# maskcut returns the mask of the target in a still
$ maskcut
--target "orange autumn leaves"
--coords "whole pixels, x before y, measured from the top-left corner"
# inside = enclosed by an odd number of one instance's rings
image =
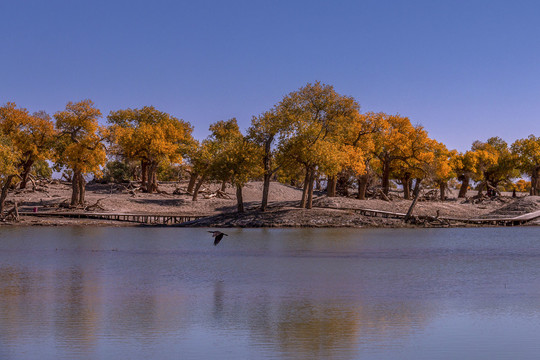
[[[500,138],[494,137],[484,142],[476,141],[467,152],[460,153],[431,138],[422,126],[413,124],[406,116],[378,113],[361,113],[359,104],[353,97],[340,94],[331,86],[316,81],[286,95],[269,110],[254,118],[244,135],[235,119],[217,121],[210,126],[210,136],[199,142],[192,137],[193,128],[190,123],[150,106],[111,111],[107,118],[108,126],[103,126],[101,111],[89,100],[68,103],[64,110],[56,112],[53,119],[43,112],[32,114],[10,102],[0,108],[0,177],[2,189],[7,189],[16,181],[23,188],[34,164],[47,160],[55,164],[57,170],[69,169],[79,190],[72,198],[72,205],[82,205],[84,201],[84,180],[87,175],[99,176],[106,162],[114,160],[138,163],[143,187],[148,192],[158,191],[158,167],[181,163],[199,186],[205,181],[214,180],[231,183],[237,187],[237,195],[241,197],[241,187],[251,179],[264,179],[263,210],[268,199],[268,184],[272,178],[303,185],[302,207],[311,208],[313,201],[314,182],[324,178],[330,188],[338,178],[346,176],[358,179],[360,189],[360,178],[375,175],[382,186],[382,191],[387,194],[394,180],[403,186],[407,198],[414,179],[440,187],[442,195],[449,181],[457,178],[465,191],[472,182],[480,184],[480,189],[496,188],[521,175],[531,177],[531,195],[540,192],[540,138],[533,136],[518,140],[510,146]]]

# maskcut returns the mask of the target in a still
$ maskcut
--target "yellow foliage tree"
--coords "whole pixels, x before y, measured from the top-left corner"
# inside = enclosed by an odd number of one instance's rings
[[[159,111],[152,106],[146,106],[140,109],[128,109],[109,112],[108,120],[111,125],[111,139],[114,145],[115,153],[130,160],[137,160],[141,162],[142,180],[142,185],[148,193],[152,193],[158,190],[157,171],[160,162],[180,163],[185,155],[195,147],[196,143],[192,136],[192,128],[189,123],[178,119],[164,112]]]
[[[277,161],[278,157],[275,144],[278,139],[288,128],[288,119],[278,106],[273,109],[253,118],[248,133],[249,142],[257,144],[262,149],[261,156],[261,161],[263,168],[263,189],[261,205],[261,212],[267,209],[271,177],[281,168],[283,164]]]
[[[475,141],[470,149],[476,153],[477,161],[475,171],[475,180],[480,181],[481,183],[478,191],[480,195],[485,188],[490,192],[496,192],[498,185],[505,182],[509,182],[511,178],[517,177],[519,174],[516,168],[516,160],[514,154],[512,154],[505,141],[498,137],[492,137],[485,142]]]
[[[453,167],[454,159],[457,155],[457,150],[448,150],[446,146],[442,143],[431,139],[431,143],[429,147],[433,155],[432,160],[428,162],[426,171],[433,181],[438,185],[440,193],[440,200],[443,201],[446,199],[446,193],[448,182],[452,179],[456,177],[456,174]]]
[[[531,190],[531,182],[529,182],[523,179],[519,179],[514,185],[514,189],[519,192],[526,192]]]
[[[24,189],[28,180],[32,166],[39,160],[52,160],[52,149],[55,142],[57,133],[49,115],[42,111],[30,115],[26,109],[22,108],[17,109],[15,103],[8,103],[0,109],[0,131],[9,136],[12,141],[13,146],[19,151],[21,157],[18,165],[20,178],[21,176],[20,188]]]
[[[72,191],[71,206],[84,205],[85,197],[85,182],[84,175],[91,174],[97,175],[101,174],[101,167],[106,163],[106,151],[103,141],[107,136],[107,129],[98,124],[98,119],[101,115],[100,110],[94,107],[94,103],[88,99],[76,103],[68,102],[65,109],[54,114],[56,121],[56,128],[59,133],[59,137],[56,146],[56,164],[57,168],[65,167],[72,170]]]
[[[370,165],[371,158],[370,154],[373,148],[372,134],[379,130],[381,114],[372,113],[360,114],[357,110],[337,123],[335,129],[332,133],[330,138],[337,146],[333,149],[336,156],[339,155],[340,159],[336,164],[338,172],[337,176],[332,176],[332,172],[326,172],[328,176],[327,193],[329,197],[336,196],[336,189],[338,182],[342,192],[346,193],[351,177],[355,178],[358,182],[358,198],[363,200],[370,173],[367,170]]]
[[[303,165],[305,169],[305,177],[300,207],[312,208],[313,184],[317,173],[325,173],[329,176],[335,176],[346,163],[357,165],[362,161],[351,161],[350,156],[352,149],[344,147],[339,136],[339,128],[344,124],[351,123],[358,114],[359,104],[351,97],[338,94],[331,86],[317,82],[313,84],[308,84],[300,89],[285,96],[278,106],[283,117],[287,119],[287,130],[282,133],[278,149],[288,157]]]
[[[237,208],[239,212],[244,212],[243,197],[242,190],[244,186],[250,179],[262,175],[263,171],[260,161],[262,155],[263,149],[255,143],[249,141],[241,132],[235,118],[225,121],[218,121],[209,127],[212,132],[211,138],[215,143],[215,148],[220,150],[215,152],[215,156],[211,165],[211,169],[214,178],[224,181],[230,181],[236,188]]]
[[[3,216],[4,206],[12,180],[19,173],[16,165],[20,160],[19,154],[12,144],[11,139],[0,132],[0,185],[1,189],[0,200],[0,217]]]
[[[357,198],[361,200],[365,199],[365,195],[368,184],[372,181],[373,173],[373,165],[374,137],[376,133],[380,131],[383,127],[382,120],[386,114],[369,112],[364,114],[360,114],[351,124],[345,128],[346,135],[343,143],[348,144],[356,149],[355,151],[361,153],[361,156],[355,156],[355,162],[363,162],[362,166],[357,166],[354,172],[357,176],[358,188]]]
[[[516,157],[519,170],[524,174],[530,176],[531,180],[530,195],[540,195],[540,137],[536,137],[531,134],[528,138],[515,140],[511,147],[512,151]]]
[[[470,150],[463,153],[459,153],[451,158],[451,165],[458,179],[461,183],[460,190],[458,194],[458,198],[464,198],[467,193],[471,179],[474,179],[475,175],[475,170],[477,167],[478,157],[478,153],[474,151]]]
[[[382,180],[383,194],[388,195],[391,176],[395,176],[399,175],[404,185],[405,197],[409,198],[410,181],[414,178],[421,179],[425,176],[423,169],[423,165],[430,160],[429,139],[425,130],[420,126],[413,126],[408,118],[397,115],[385,115],[380,120],[381,124],[378,131],[373,134],[373,156],[377,161],[375,166],[379,173]]]

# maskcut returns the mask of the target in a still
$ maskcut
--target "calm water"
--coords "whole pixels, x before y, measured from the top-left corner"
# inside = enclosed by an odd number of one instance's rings
[[[228,229],[229,235],[215,248],[206,229],[130,228],[0,228],[0,359],[345,359],[537,359],[540,352],[540,228],[428,229],[382,229],[364,230],[342,229]]]

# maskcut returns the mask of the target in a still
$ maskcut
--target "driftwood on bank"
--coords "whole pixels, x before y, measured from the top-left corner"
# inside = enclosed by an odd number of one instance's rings
[[[442,219],[437,216],[421,216],[414,215],[410,216],[407,222],[410,224],[418,225],[431,226],[451,226],[451,223],[446,219]]]
[[[382,189],[376,189],[372,192],[370,193],[366,192],[366,195],[375,199],[379,198],[380,199],[389,202],[393,201],[392,200],[390,196],[386,195]]]
[[[18,204],[19,203],[15,202],[13,208],[6,212],[5,216],[2,217],[2,221],[13,221],[17,222],[19,221],[19,217]]]
[[[203,196],[204,199],[218,198],[225,199],[231,199],[230,195],[226,193],[226,192],[219,189],[215,191],[210,191],[210,190],[205,188],[205,189],[199,191]]]
[[[105,211],[106,209],[99,203],[103,200],[107,198],[102,198],[95,201],[97,202],[91,205],[85,206],[83,210],[88,211],[93,211],[100,210]]]

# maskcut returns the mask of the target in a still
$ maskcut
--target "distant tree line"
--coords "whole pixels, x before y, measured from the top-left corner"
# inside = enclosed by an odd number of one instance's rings
[[[249,180],[263,180],[261,211],[268,208],[270,181],[275,180],[301,187],[303,191],[300,207],[312,208],[314,189],[325,190],[328,197],[348,195],[351,188],[357,189],[356,198],[363,199],[370,194],[387,198],[392,185],[399,184],[406,199],[417,196],[422,185],[439,188],[441,200],[445,199],[449,184],[459,182],[459,197],[465,197],[467,191],[474,183],[479,193],[495,194],[502,190],[528,190],[531,195],[540,195],[540,138],[533,135],[509,145],[499,137],[493,137],[484,142],[477,141],[464,153],[449,149],[442,143],[430,138],[422,126],[412,124],[407,117],[382,113],[362,113],[355,98],[337,93],[332,86],[315,82],[288,94],[269,110],[253,118],[246,132],[242,133],[235,119],[214,122],[210,127],[211,134],[201,142],[192,137],[192,124],[149,106],[113,111],[107,116],[107,127],[97,123],[102,115],[90,99],[67,104],[64,110],[56,112],[52,118],[43,111],[33,113],[10,102],[0,107],[0,215],[9,191],[15,187],[24,188],[37,177],[50,177],[53,169],[62,173],[72,184],[71,207],[84,205],[86,180],[89,175],[109,181],[140,180],[143,191],[151,193],[157,192],[160,180],[178,180],[181,175],[189,178],[188,190],[195,202],[202,185],[209,180],[230,183],[236,188],[238,211],[243,211],[242,189]],[[530,177],[530,183],[522,180],[514,184],[512,180],[522,176]]]

